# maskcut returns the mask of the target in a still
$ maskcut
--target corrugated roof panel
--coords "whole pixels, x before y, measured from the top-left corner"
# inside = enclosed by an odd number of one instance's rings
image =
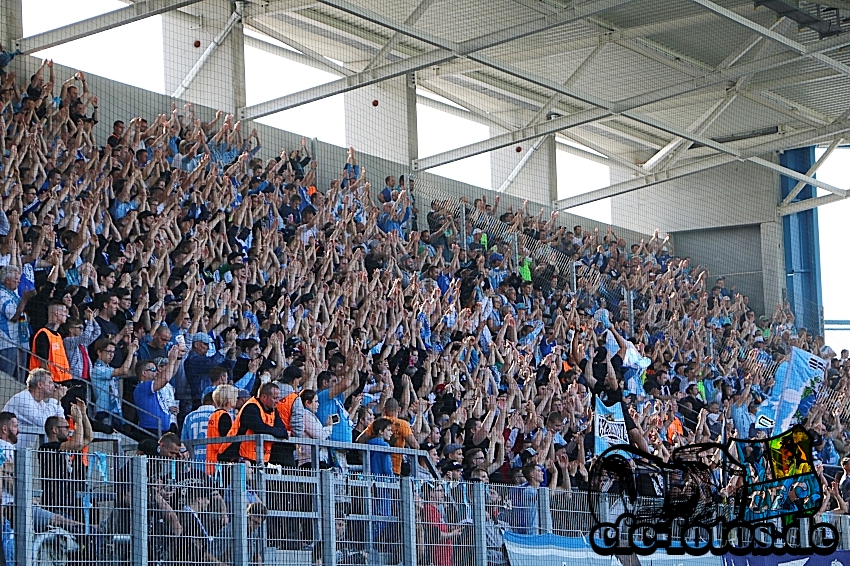
[[[816,88],[811,88],[811,85],[802,85],[792,86],[775,90],[776,93],[790,100],[796,101],[805,106],[834,118],[839,116],[850,108],[850,77],[837,74],[834,78],[818,82]]]
[[[563,84],[601,42],[606,46],[571,86],[575,90],[611,103],[689,81],[699,85],[699,78],[758,36],[752,31],[688,0],[639,0],[594,16],[590,22],[574,22],[495,47],[481,53],[497,61]],[[747,91],[771,90],[764,103],[742,96],[714,122],[705,135],[711,137],[723,137],[776,126],[795,130],[838,115],[850,106],[850,80],[816,60],[802,59],[747,77]],[[420,79],[493,116],[523,126],[554,93],[545,87],[487,67],[471,59],[459,59],[436,70],[424,70]],[[319,3],[297,11],[268,18],[280,31],[324,55],[338,59],[359,70],[393,34],[392,30]],[[414,26],[430,34],[458,43],[551,13],[567,5],[559,0],[507,0],[436,0]],[[585,126],[575,129],[611,151],[623,156],[652,155],[651,145],[665,144],[672,134],[618,117],[613,124]],[[686,130],[739,79],[734,78],[639,108],[637,112]],[[349,0],[396,22],[404,22],[421,0]],[[776,15],[767,9],[753,10],[752,0],[713,0],[720,5],[767,28],[776,22]],[[404,36],[388,62],[434,49],[429,44]],[[807,45],[817,45],[816,34],[809,30],[797,30],[796,25],[787,29],[786,37]],[[585,108],[586,104],[566,98],[554,110],[567,115]],[[736,65],[751,63],[770,40],[762,39],[759,46],[740,58]],[[850,52],[830,54],[850,66]],[[768,56],[789,53],[787,48],[776,45]],[[690,156],[710,149],[688,151]]]
[[[770,108],[766,105],[746,97],[738,96],[734,101],[714,122],[704,134],[709,138],[720,138],[744,135],[751,132],[760,131],[773,126],[787,126],[797,128],[807,127],[805,123]]]
[[[684,74],[617,45],[611,43],[597,58],[594,64],[583,75],[576,88],[608,101],[617,101],[655,90],[661,86],[680,82],[689,78]]]
[[[460,42],[503,29],[527,21],[541,17],[540,12],[508,0],[488,0],[484,3],[480,0],[437,0],[414,26],[429,33],[451,41]],[[409,13],[398,20],[403,22]]]

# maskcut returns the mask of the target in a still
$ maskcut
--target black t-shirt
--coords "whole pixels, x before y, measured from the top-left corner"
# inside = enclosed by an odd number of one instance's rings
[[[85,467],[82,462],[82,455],[78,453],[70,453],[60,452],[61,445],[58,441],[43,443],[39,449],[39,457],[42,491],[41,506],[50,511],[73,519],[82,523],[83,516],[82,499],[76,495],[85,491]]]
[[[466,434],[464,438],[463,449],[464,454],[473,449],[481,449],[485,455],[487,454],[490,446],[490,441],[489,437],[485,437],[483,441],[475,445],[472,441],[474,435],[470,434]]]
[[[591,370],[593,376],[596,380],[596,384],[590,389],[594,396],[599,398],[607,407],[611,407],[620,402],[626,428],[630,430],[637,427],[623,401],[623,361],[619,354],[615,354],[611,359],[611,364],[614,370],[618,384],[617,388],[613,389],[608,386],[605,380],[608,372],[604,358],[602,362],[593,362]],[[589,360],[582,360],[578,365],[583,372]]]
[[[590,388],[593,394],[600,397],[600,399],[605,405],[610,407],[617,402],[622,402],[623,359],[616,353],[611,359],[611,363],[620,386],[616,389],[612,389],[607,385],[605,380],[608,372],[607,365],[604,360],[600,363],[593,361],[591,370],[592,374],[596,381],[594,387]],[[580,370],[584,371],[589,360],[582,360],[579,364]]]

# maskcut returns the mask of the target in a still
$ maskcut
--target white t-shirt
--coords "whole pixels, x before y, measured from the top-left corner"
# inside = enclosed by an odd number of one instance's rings
[[[14,461],[16,446],[0,438],[0,468],[3,468],[9,472],[14,474]],[[0,505],[5,506],[14,504],[14,493],[9,492],[5,489],[8,482],[4,481],[0,483],[0,488],[2,488],[2,496],[0,496]],[[6,472],[0,475],[6,476]]]
[[[2,410],[10,412],[15,414],[21,426],[36,428],[39,434],[43,434],[45,421],[51,416],[64,417],[64,412],[59,402],[52,398],[37,402],[28,390],[24,390],[11,397]],[[34,434],[20,434],[18,444],[19,449],[29,448],[37,443],[38,437]]]

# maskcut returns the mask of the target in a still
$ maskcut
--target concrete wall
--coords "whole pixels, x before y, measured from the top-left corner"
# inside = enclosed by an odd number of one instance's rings
[[[776,216],[776,207],[779,201],[779,174],[749,162],[736,162],[708,171],[621,195],[612,199],[612,219],[614,224],[645,232],[660,228],[663,233],[670,233],[678,254],[691,256],[695,262],[706,265],[713,275],[727,275],[727,285],[734,283],[748,296],[755,311],[761,313],[765,308],[771,312],[775,303],[782,301],[785,291],[784,259],[782,227]],[[626,174],[612,170],[612,183],[627,180]],[[776,155],[762,157],[778,162]]]
[[[657,226],[665,232],[757,224],[775,220],[775,211],[777,203],[777,174],[763,167],[747,162],[736,162],[701,173],[678,179],[612,198],[612,223],[650,234]]]
[[[226,0],[207,0],[188,7],[185,11],[176,10],[162,14],[165,87],[167,93],[174,93],[197,61],[227,23],[233,11],[233,3]],[[183,100],[232,113],[238,108],[245,106],[244,53],[244,42],[242,24],[238,22],[208,60],[182,97]],[[193,47],[196,40],[200,41],[200,48]]]
[[[712,275],[706,285],[709,290],[715,283],[716,277],[725,276],[728,288],[735,284],[738,291],[749,297],[749,306],[759,314],[765,313],[763,294],[764,278],[761,248],[761,230],[759,225],[744,226],[676,232],[671,238],[678,256],[691,257],[692,263],[706,266]]]
[[[546,137],[525,164],[516,177],[506,190],[504,194],[518,196],[535,202],[548,203],[557,199],[557,174],[556,143],[553,135]],[[498,189],[505,181],[520,162],[532,149],[537,140],[529,140],[490,152],[491,166],[491,184],[493,189]],[[490,128],[490,136],[502,135],[507,131],[494,126]]]
[[[22,9],[21,0],[0,0],[0,42],[5,50],[10,52],[15,50],[14,40],[21,38],[23,34]]]
[[[344,93],[346,142],[361,152],[381,157],[397,163],[409,163],[418,156],[417,114],[416,109],[416,87],[411,75],[397,78]]]

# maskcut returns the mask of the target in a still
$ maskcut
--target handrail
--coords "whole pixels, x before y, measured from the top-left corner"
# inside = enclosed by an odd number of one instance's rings
[[[110,413],[110,416],[118,418],[122,423],[129,425],[136,430],[146,435],[150,433],[146,430],[124,417]],[[121,403],[133,409],[138,413],[143,413],[152,417],[157,417],[154,414],[125,399],[121,398]],[[29,350],[19,347],[19,350],[38,360],[44,365],[58,365],[40,356]],[[158,424],[157,429],[158,437],[162,437],[162,425]],[[95,406],[91,400],[86,400],[87,407],[94,408]],[[122,379],[133,375],[131,373],[116,377]],[[0,359],[10,360],[6,357],[0,354]],[[87,384],[93,387],[92,383],[88,380]],[[21,382],[13,377],[13,381]],[[25,371],[30,371],[28,368],[24,367]],[[15,362],[17,367],[17,360]]]
[[[353,450],[367,452],[379,452],[420,457],[425,457],[431,472],[439,476],[438,471],[424,450],[375,445],[360,443],[350,443],[299,437],[280,439],[270,435],[257,434],[253,435],[239,435],[231,437],[224,437],[187,440],[183,442],[194,457],[194,446],[202,445],[241,442],[257,442],[257,454],[262,455],[262,444],[266,442],[313,446],[315,448],[326,448],[342,450]]]

